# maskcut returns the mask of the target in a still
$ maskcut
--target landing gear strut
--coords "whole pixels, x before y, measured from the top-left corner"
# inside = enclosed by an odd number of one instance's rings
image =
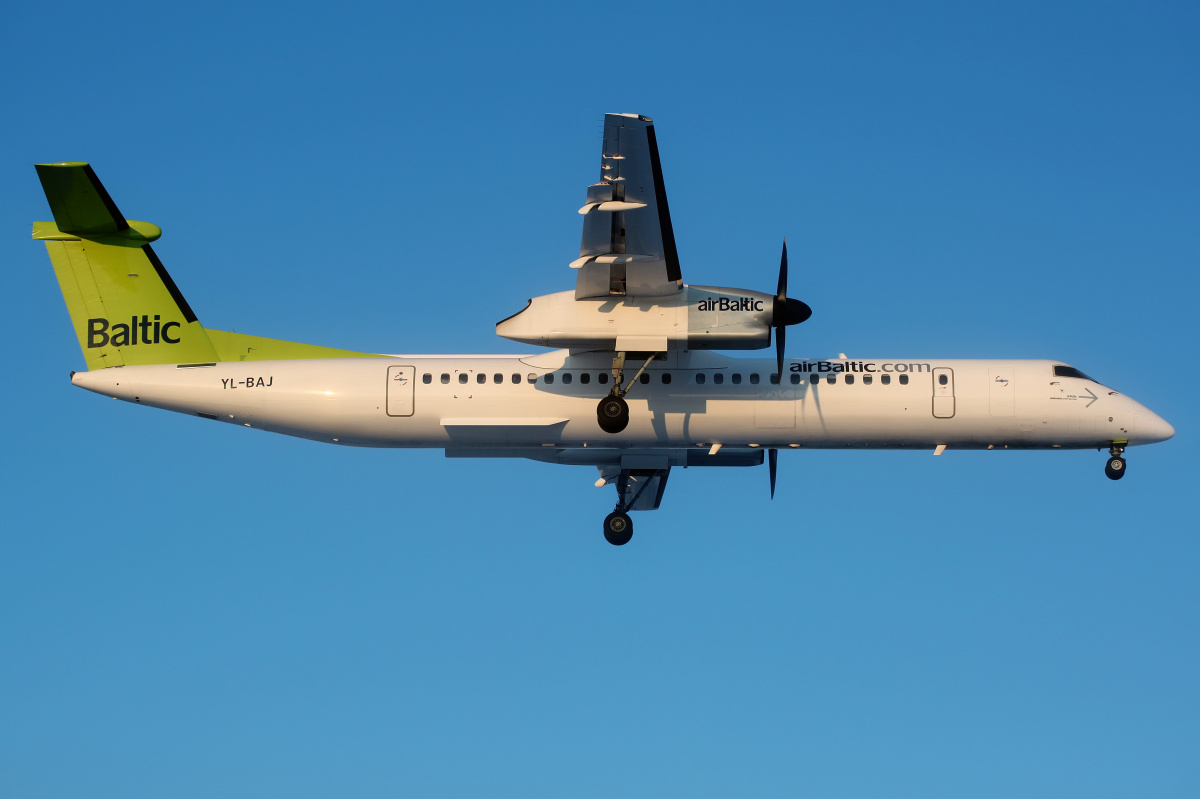
[[[1108,478],[1112,480],[1119,480],[1125,475],[1126,463],[1123,454],[1125,447],[1121,445],[1114,444],[1110,449],[1110,457],[1105,466],[1105,473]]]
[[[624,397],[658,353],[651,353],[629,384],[622,387],[624,380],[623,368],[626,356],[626,352],[615,352],[612,366],[613,386],[608,395],[601,399],[597,407],[597,421],[602,430],[611,434],[621,433],[629,424],[629,407]]]

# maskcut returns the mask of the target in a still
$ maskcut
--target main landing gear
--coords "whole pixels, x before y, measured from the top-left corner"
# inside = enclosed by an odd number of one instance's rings
[[[1114,444],[1110,449],[1110,457],[1105,466],[1105,473],[1108,478],[1112,480],[1119,480],[1124,476],[1126,468],[1126,462],[1123,456],[1125,446]]]
[[[650,353],[645,362],[628,385],[622,386],[624,379],[623,369],[626,352],[615,352],[612,366],[613,386],[608,395],[601,399],[597,407],[597,421],[602,430],[611,434],[621,433],[629,424],[629,407],[624,397],[658,353]]]

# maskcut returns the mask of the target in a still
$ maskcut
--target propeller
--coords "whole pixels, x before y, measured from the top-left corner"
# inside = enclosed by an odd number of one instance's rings
[[[777,373],[782,384],[786,336],[786,327],[804,322],[812,315],[812,310],[805,302],[787,298],[788,261],[786,237],[783,242],[777,291],[772,310],[772,326],[776,328],[775,334],[777,362]],[[768,451],[768,463],[771,499],[774,495],[776,484],[778,464],[778,450],[771,447]]]
[[[783,244],[777,291],[772,310],[772,326],[776,328],[777,372],[782,382],[786,327],[804,322],[812,315],[812,309],[802,301],[786,298],[788,267],[786,237]]]

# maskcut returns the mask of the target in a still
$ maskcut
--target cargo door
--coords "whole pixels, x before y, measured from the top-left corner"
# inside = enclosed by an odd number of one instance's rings
[[[386,405],[387,415],[401,417],[412,416],[414,412],[415,366],[389,366],[387,374]]]

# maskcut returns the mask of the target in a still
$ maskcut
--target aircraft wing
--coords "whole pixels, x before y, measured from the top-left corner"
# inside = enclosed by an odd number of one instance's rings
[[[682,279],[652,119],[633,114],[605,114],[600,181],[588,187],[586,202],[578,212],[584,217],[580,257],[570,265],[578,270],[576,299],[601,298],[613,296],[654,297],[674,294],[682,289]]]

